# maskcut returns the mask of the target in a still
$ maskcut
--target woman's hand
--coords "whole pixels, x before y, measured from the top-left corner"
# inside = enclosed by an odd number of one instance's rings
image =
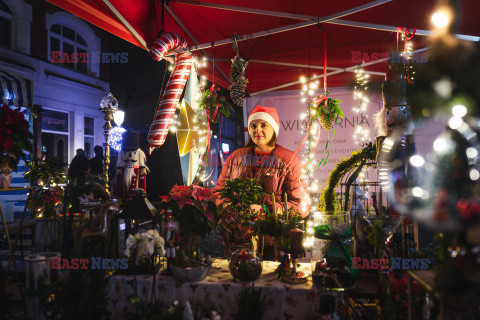
[[[259,212],[264,208],[260,205],[256,204],[252,204],[251,206],[250,204],[250,209],[255,212]]]

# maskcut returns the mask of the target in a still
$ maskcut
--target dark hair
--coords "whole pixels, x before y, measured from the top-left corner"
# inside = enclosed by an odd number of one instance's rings
[[[272,138],[268,143],[267,145],[271,147],[274,147],[276,145],[277,139],[276,133],[274,131]],[[246,143],[245,147],[254,147],[256,146],[252,139],[251,138],[249,134],[249,138],[247,144]]]
[[[99,154],[97,155],[102,155],[103,153],[103,147],[102,147],[98,145],[94,147],[94,151],[96,155]]]

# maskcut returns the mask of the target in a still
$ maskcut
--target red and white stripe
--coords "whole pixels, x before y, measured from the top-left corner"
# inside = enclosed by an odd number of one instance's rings
[[[179,100],[182,94],[192,66],[191,54],[188,52],[175,55],[175,62],[174,69],[169,78],[149,131],[148,138],[150,146],[150,152],[154,149],[162,146],[165,141],[167,135]],[[187,43],[179,34],[172,32],[166,32],[158,38],[150,49],[150,53],[153,59],[157,61],[161,61],[167,55],[173,51],[182,49],[187,47]]]

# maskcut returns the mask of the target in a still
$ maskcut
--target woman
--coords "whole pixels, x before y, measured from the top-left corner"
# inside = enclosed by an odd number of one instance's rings
[[[301,180],[301,172],[302,166],[300,158],[293,152],[276,144],[278,134],[280,127],[279,117],[275,108],[256,106],[248,118],[248,124],[249,140],[246,146],[235,151],[227,158],[216,186],[212,191],[219,197],[226,180],[241,178],[253,178],[260,179],[265,194],[259,204],[252,205],[252,210],[258,211],[262,210],[262,204],[272,210],[272,193],[274,193],[277,210],[281,209],[283,205],[283,194],[287,194],[289,207],[294,207],[303,218],[308,215],[306,187]],[[239,220],[232,217],[231,223],[225,227],[236,236],[240,237],[238,229]],[[216,206],[223,205],[229,200],[218,198]],[[225,239],[225,243],[229,250],[229,239]],[[250,240],[243,237],[245,241]]]

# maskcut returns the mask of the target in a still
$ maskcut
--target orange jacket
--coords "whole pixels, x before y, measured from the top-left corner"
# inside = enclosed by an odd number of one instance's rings
[[[270,155],[264,158],[254,156],[254,152],[252,147],[247,147],[241,148],[233,152],[227,159],[224,165],[220,176],[214,189],[212,190],[217,197],[216,206],[222,205],[225,200],[220,198],[220,192],[223,187],[226,180],[241,178],[253,178],[260,179],[264,190],[266,194],[262,199],[261,203],[265,204],[271,211],[271,194],[274,193],[277,208],[283,207],[283,194],[287,193],[289,206],[294,206],[304,218],[308,215],[307,198],[308,197],[306,185],[301,178],[301,174],[302,164],[300,158],[291,151],[277,145]],[[260,165],[256,173],[252,168],[252,164]]]

